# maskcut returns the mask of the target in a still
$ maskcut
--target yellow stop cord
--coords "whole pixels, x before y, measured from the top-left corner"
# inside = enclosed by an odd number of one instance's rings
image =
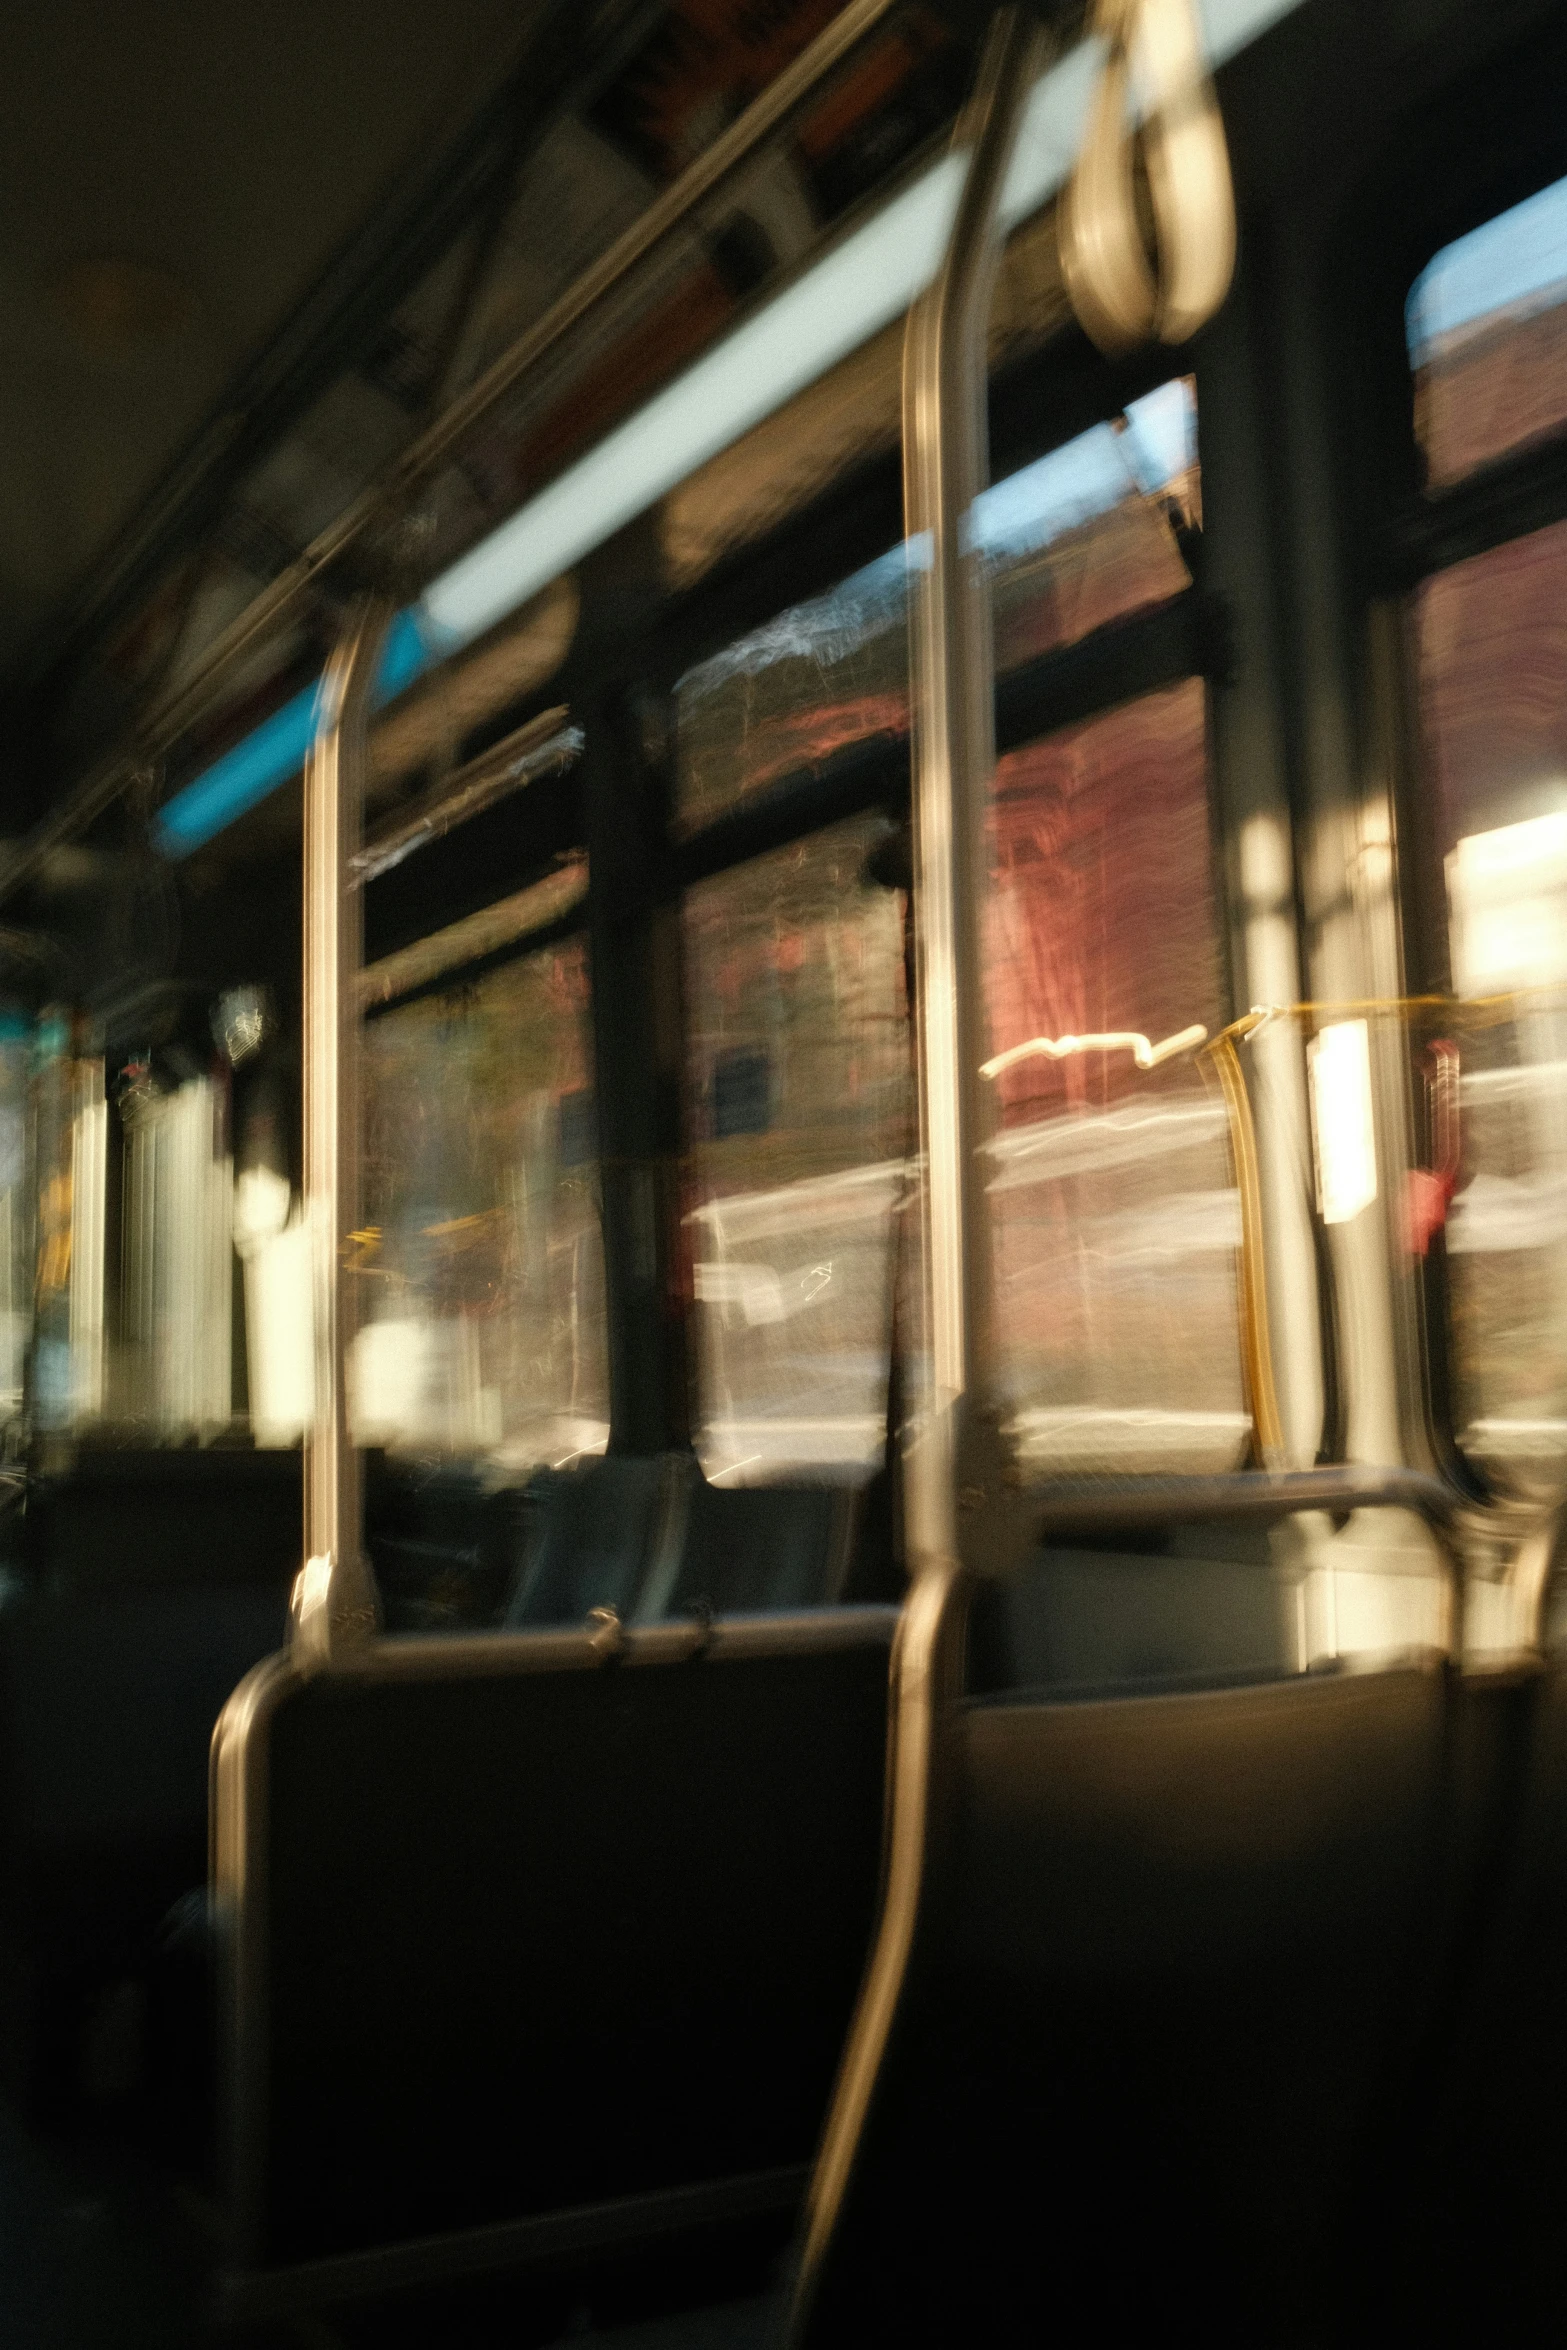
[[[1302,1002],[1290,1005],[1254,1007],[1198,1048],[1211,1059],[1225,1101],[1242,1216],[1240,1299],[1243,1359],[1252,1404],[1254,1453],[1263,1467],[1283,1457],[1283,1433],[1277,1398],[1266,1290],[1266,1262],[1259,1163],[1249,1094],[1236,1046],[1276,1018],[1341,1018],[1420,1010],[1485,1012],[1505,1018],[1518,1006],[1516,994],[1459,1000],[1447,995],[1428,994],[1400,998]]]
[[[1254,1454],[1263,1468],[1282,1464],[1284,1440],[1274,1375],[1266,1286],[1262,1201],[1254,1122],[1245,1077],[1240,1065],[1233,1028],[1224,1030],[1200,1049],[1210,1057],[1225,1101],[1242,1219],[1240,1290],[1242,1352],[1252,1408]]]
[[[1428,995],[1255,1006],[1207,1040],[1200,1025],[1186,1028],[1155,1046],[1143,1034],[1123,1031],[1031,1039],[982,1064],[981,1075],[993,1080],[1019,1061],[1038,1055],[1059,1059],[1089,1051],[1129,1050],[1140,1069],[1149,1069],[1188,1048],[1211,1059],[1225,1104],[1242,1219],[1241,1273],[1239,1294],[1243,1361],[1252,1410],[1252,1450],[1261,1467],[1283,1461],[1284,1437],[1277,1396],[1266,1288],[1266,1257],[1259,1159],[1248,1087],[1235,1047],[1277,1018],[1340,1018],[1420,1010],[1485,1012],[1504,1019],[1513,1015],[1520,1003],[1517,993],[1461,1000],[1445,995]]]

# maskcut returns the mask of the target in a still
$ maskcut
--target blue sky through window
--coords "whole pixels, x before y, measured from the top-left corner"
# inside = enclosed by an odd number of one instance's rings
[[[1031,555],[1138,494],[1154,495],[1168,487],[1197,462],[1196,400],[1190,379],[1176,377],[1128,406],[1123,416],[1095,426],[983,492],[974,504],[971,538],[995,563]],[[757,673],[791,656],[830,666],[904,618],[906,570],[923,556],[917,541],[891,550],[824,594],[785,612],[690,672],[679,683],[683,690],[708,693],[732,676]]]
[[[1506,310],[1547,308],[1567,293],[1567,181],[1566,177],[1441,249],[1416,280],[1406,302],[1406,337],[1411,367],[1424,365],[1444,338]]]

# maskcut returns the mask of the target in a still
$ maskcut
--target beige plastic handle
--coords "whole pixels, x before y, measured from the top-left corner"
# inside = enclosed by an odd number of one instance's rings
[[[1107,59],[1091,102],[1083,146],[1060,208],[1059,239],[1063,273],[1078,318],[1095,344],[1111,355],[1155,337],[1172,345],[1187,340],[1216,311],[1229,287],[1235,256],[1234,199],[1224,132],[1191,0],[1097,0],[1093,29],[1108,43]],[[1134,165],[1141,141],[1157,242],[1157,269],[1150,259],[1138,213]],[[1128,121],[1128,98],[1134,71],[1145,109],[1140,131]]]

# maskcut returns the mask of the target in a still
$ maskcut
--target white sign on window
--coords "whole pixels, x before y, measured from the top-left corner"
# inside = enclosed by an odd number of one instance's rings
[[[1324,1026],[1309,1048],[1310,1084],[1316,1159],[1318,1206],[1325,1225],[1346,1223],[1376,1198],[1378,1189],[1367,1021],[1359,1019]]]
[[[1461,839],[1447,861],[1454,987],[1462,997],[1559,986],[1567,979],[1567,812],[1556,812]]]

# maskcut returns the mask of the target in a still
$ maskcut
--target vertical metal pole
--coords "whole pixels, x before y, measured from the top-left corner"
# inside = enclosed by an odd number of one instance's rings
[[[960,1498],[972,1516],[994,1500],[1000,1445],[985,1413],[993,1361],[989,1232],[977,1156],[990,1130],[990,1098],[978,1071],[988,1052],[982,931],[988,860],[988,793],[995,760],[993,651],[988,576],[969,535],[970,509],[988,480],[987,325],[999,249],[996,213],[1024,102],[1044,62],[1043,35],[1031,16],[1009,8],[995,18],[971,109],[972,158],[941,273],[911,313],[906,343],[904,399],[905,505],[911,568],[911,665],[920,1147],[926,1176],[922,1240],[926,1359],[924,1392],[906,1453],[907,1517],[913,1564],[958,1556]]]
[[[392,611],[388,603],[368,599],[346,629],[323,680],[316,733],[305,771],[304,846],[304,1189],[311,1238],[315,1381],[314,1412],[305,1457],[306,1565],[296,1581],[291,1608],[294,1653],[312,1664],[328,1665],[371,1638],[379,1622],[375,1586],[362,1546],[362,1468],[349,1428],[346,1369],[354,1332],[356,1299],[345,1274],[345,1254],[360,1223],[360,1012],[357,983],[362,964],[362,893],[348,886],[362,835],[366,720],[375,670]]]
[[[987,579],[966,537],[969,511],[989,469],[985,409],[988,311],[996,264],[998,203],[1025,101],[1045,61],[1045,39],[1032,19],[1010,8],[993,19],[973,100],[955,136],[971,157],[942,271],[910,315],[905,354],[905,493],[912,573],[911,654],[920,1145],[926,1174],[922,1235],[925,1381],[904,1455],[912,1589],[901,1620],[894,1661],[886,1877],[880,1921],[811,2183],[790,2342],[805,2342],[854,2168],[913,1945],[929,1840],[936,1725],[963,1580],[957,1537],[963,1479],[993,1448],[975,1440],[975,1406],[983,1406],[990,1351],[989,1249],[974,1154],[985,1132],[980,1062],[986,1057],[981,926],[993,736],[993,680]]]

